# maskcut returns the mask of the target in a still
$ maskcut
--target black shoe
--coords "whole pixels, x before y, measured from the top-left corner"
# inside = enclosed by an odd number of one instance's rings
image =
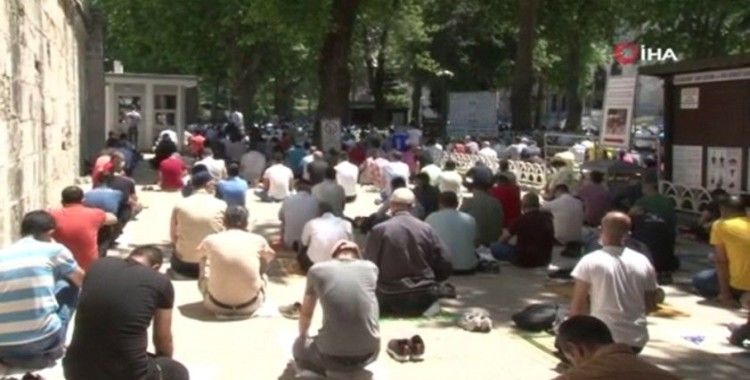
[[[300,302],[296,302],[289,305],[279,307],[279,311],[285,318],[292,319],[299,319],[301,306]]]
[[[410,360],[413,361],[422,361],[425,350],[425,344],[423,340],[419,335],[415,335],[410,339],[409,343],[410,353],[411,351]]]
[[[408,339],[393,339],[388,342],[387,348],[387,353],[395,360],[402,363],[408,361],[411,356],[411,341]]]

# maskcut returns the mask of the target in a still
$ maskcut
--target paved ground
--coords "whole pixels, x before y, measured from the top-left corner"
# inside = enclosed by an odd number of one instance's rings
[[[518,269],[504,265],[500,275],[483,274],[452,279],[458,290],[459,299],[444,303],[441,314],[436,317],[410,320],[381,320],[382,341],[419,334],[427,341],[425,362],[400,364],[390,359],[383,348],[380,358],[357,378],[392,379],[473,379],[548,379],[555,376],[558,362],[550,353],[552,338],[545,334],[521,334],[513,329],[510,315],[530,303],[545,300],[565,301],[564,291],[544,285],[544,271]],[[296,322],[279,317],[274,307],[301,299],[304,277],[284,272],[292,256],[282,252],[272,271],[268,306],[261,311],[262,316],[240,321],[218,321],[203,310],[195,281],[174,280],[176,299],[173,330],[177,358],[189,367],[193,379],[294,379],[294,375],[287,367],[291,345],[297,330]],[[679,316],[649,318],[651,341],[643,354],[645,358],[690,379],[746,379],[750,364],[750,357],[725,344],[727,332],[723,324],[743,322],[743,313],[713,306],[682,290],[691,270],[706,265],[707,247],[689,243],[679,245],[688,271],[678,273],[676,286],[667,287],[667,303]],[[169,217],[172,206],[179,195],[156,192],[141,192],[142,201],[147,207],[136,221],[129,224],[121,241],[120,250],[109,253],[114,255],[126,252],[133,245],[167,243]],[[489,334],[469,333],[455,327],[451,315],[463,307],[480,306],[489,309],[496,323],[494,330]],[[280,205],[261,203],[254,195],[249,197],[248,206],[256,231],[265,235],[272,241],[277,239],[278,225],[276,217]],[[346,210],[352,216],[369,214],[374,208],[374,194],[366,193]],[[42,372],[48,380],[62,379],[60,366]],[[701,343],[690,343],[688,336]],[[319,312],[314,323],[319,323]]]

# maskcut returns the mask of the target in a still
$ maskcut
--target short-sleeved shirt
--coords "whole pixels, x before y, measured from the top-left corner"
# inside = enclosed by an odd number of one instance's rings
[[[326,203],[332,207],[334,215],[339,216],[343,216],[344,208],[346,200],[346,194],[344,188],[335,181],[331,180],[325,180],[312,187],[311,192],[313,196],[317,199],[319,203]]]
[[[306,169],[310,182],[314,185],[319,183],[325,180],[326,171],[328,170],[329,164],[325,160],[321,159],[315,159],[307,165]]]
[[[21,345],[38,341],[58,332],[62,325],[57,313],[59,307],[55,296],[55,283],[71,274],[78,267],[70,251],[61,244],[36,240],[32,237],[26,237],[7,247],[0,250],[0,346]]]
[[[169,157],[161,162],[159,168],[161,179],[160,187],[165,190],[177,190],[182,188],[184,184],[182,178],[185,168],[184,162],[179,157]]]
[[[203,258],[196,249],[200,242],[209,235],[224,230],[224,216],[227,206],[224,201],[217,199],[203,189],[197,191],[189,197],[180,199],[176,204],[173,212],[177,223],[176,253],[181,260],[191,263],[197,263]]]
[[[210,235],[201,242],[199,249],[206,258],[203,275],[206,279],[208,292],[215,299],[225,304],[232,305],[239,305],[247,302],[257,296],[263,286],[263,280],[261,276],[261,253],[270,249],[266,240],[260,235],[236,229],[232,229]]]
[[[136,188],[134,180],[125,176],[119,175],[114,175],[109,183],[109,187],[113,189],[118,190],[122,192],[123,196],[121,200],[120,209],[127,206],[129,202],[130,197],[135,194]]]
[[[379,351],[380,339],[378,320],[379,308],[375,293],[379,269],[372,263],[364,260],[331,260],[313,265],[310,269],[307,276],[306,294],[314,294],[318,296],[323,310],[323,324],[317,335],[316,343],[323,354],[338,356],[363,356]]]
[[[389,163],[383,167],[382,174],[383,178],[382,180],[388,193],[390,193],[391,189],[390,185],[392,180],[399,177],[404,179],[404,180],[408,186],[409,181],[410,173],[409,166],[405,163],[400,161],[389,162]]]
[[[504,227],[511,227],[521,215],[521,196],[519,187],[511,184],[512,185],[501,185],[495,186],[490,190],[490,194],[501,203],[503,209]]]
[[[446,170],[441,173],[438,180],[440,192],[453,192],[458,195],[461,195],[461,188],[463,179],[459,173],[453,170]]]
[[[277,200],[282,200],[291,194],[290,184],[294,177],[293,171],[287,167],[281,164],[275,164],[267,169],[263,175],[264,179],[268,180],[268,196]]]
[[[120,209],[124,195],[121,191],[106,187],[101,186],[86,192],[84,197],[83,204],[90,207],[98,208],[114,215],[117,215]]]
[[[482,245],[489,246],[501,237],[503,225],[503,211],[502,206],[499,201],[483,191],[475,191],[473,197],[464,200],[460,210],[469,214],[476,220],[477,228],[477,242]]]
[[[616,343],[626,344],[633,347],[644,347],[649,338],[647,327],[645,303],[645,292],[657,290],[656,276],[654,269],[646,256],[629,248],[606,246],[601,249],[584,256],[575,267],[571,274],[575,279],[590,284],[590,314],[604,322],[609,328]]]
[[[557,241],[563,244],[571,242],[579,242],[582,237],[583,220],[584,218],[583,205],[581,201],[568,194],[563,194],[557,198],[544,204],[542,208],[551,212],[553,216],[553,221],[555,233],[555,237]]]
[[[200,134],[196,134],[191,136],[189,140],[189,146],[191,153],[195,155],[202,154],[205,146],[206,138]]]
[[[105,212],[99,209],[84,206],[81,204],[72,204],[59,209],[51,210],[50,213],[54,218],[56,223],[56,227],[54,231],[53,238],[70,250],[79,266],[86,272],[92,263],[98,258],[98,249],[97,238],[99,229],[104,225],[106,217]]]
[[[223,178],[226,174],[226,166],[225,161],[221,159],[217,159],[211,156],[209,156],[195,163],[195,165],[204,165],[207,169],[212,178],[218,180]]]
[[[301,239],[301,243],[308,248],[307,253],[311,261],[315,263],[330,259],[335,243],[341,240],[352,240],[353,237],[352,226],[350,222],[331,213],[326,213],[319,217],[314,219],[306,223],[302,231]]]
[[[110,257],[105,257],[97,261],[85,276],[76,313],[75,327],[72,339],[63,362],[66,378],[85,379],[142,379],[147,373],[147,365],[148,329],[157,309],[172,309],[174,302],[174,288],[166,276],[149,267],[133,261]]]
[[[106,168],[111,161],[111,157],[108,155],[100,155],[96,160],[92,169],[91,175],[92,181],[93,186],[98,186],[101,182],[101,178]]]
[[[359,168],[355,165],[347,161],[344,161],[335,166],[337,183],[342,186],[347,197],[357,196],[357,189],[356,187],[359,175]]]
[[[318,203],[314,196],[308,191],[299,191],[299,192],[286,198],[282,204],[279,213],[279,217],[283,222],[283,242],[287,247],[291,247],[295,242],[300,243],[303,228],[307,222],[317,217],[318,213]]]
[[[514,264],[523,267],[534,267],[545,266],[549,264],[551,260],[552,251],[555,241],[554,235],[553,218],[549,212],[538,210],[532,210],[521,215],[509,229],[509,233],[517,238],[516,245],[517,258]]]
[[[433,213],[426,218],[425,222],[430,225],[445,243],[450,254],[450,260],[455,270],[472,270],[476,268],[478,263],[478,258],[475,251],[475,240],[477,232],[476,222],[472,216],[466,213],[453,209],[444,209]]]
[[[715,221],[711,230],[710,243],[715,246],[723,246],[728,259],[729,273],[729,282],[731,287],[739,290],[750,291],[750,217],[742,216]]]
[[[584,207],[586,223],[591,226],[596,226],[600,225],[602,219],[609,210],[612,202],[612,197],[608,190],[601,184],[589,184],[579,189],[578,197],[582,200]]]
[[[217,197],[224,200],[228,206],[238,205],[239,206],[245,206],[246,200],[246,194],[249,188],[246,181],[238,177],[232,177],[225,180],[221,180],[217,185]]]
[[[642,197],[635,202],[635,206],[641,208],[646,212],[655,214],[661,218],[673,229],[676,225],[676,214],[674,202],[669,198],[659,194],[653,195],[646,195]]]
[[[262,153],[256,150],[252,150],[252,151],[245,153],[240,160],[240,168],[241,176],[247,181],[252,182],[261,178],[266,165],[266,158]]]

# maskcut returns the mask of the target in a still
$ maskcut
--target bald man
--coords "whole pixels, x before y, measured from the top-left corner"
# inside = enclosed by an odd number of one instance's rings
[[[601,249],[584,256],[570,275],[576,280],[570,310],[571,316],[580,315],[591,315],[603,321],[611,331],[615,342],[630,346],[635,353],[639,353],[648,341],[646,314],[655,308],[657,296],[657,286],[655,270],[646,256],[623,245],[623,241],[627,238],[631,225],[630,219],[626,214],[618,212],[609,212],[602,220]]]

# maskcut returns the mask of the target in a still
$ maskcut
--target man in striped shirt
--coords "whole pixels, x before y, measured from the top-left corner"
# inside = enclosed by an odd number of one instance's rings
[[[67,325],[73,313],[84,273],[77,265],[70,251],[62,245],[54,242],[51,237],[55,227],[55,220],[48,212],[39,210],[24,215],[21,226],[22,239],[0,251],[0,362],[10,366],[33,368],[41,368],[53,365],[54,361],[63,356]]]

